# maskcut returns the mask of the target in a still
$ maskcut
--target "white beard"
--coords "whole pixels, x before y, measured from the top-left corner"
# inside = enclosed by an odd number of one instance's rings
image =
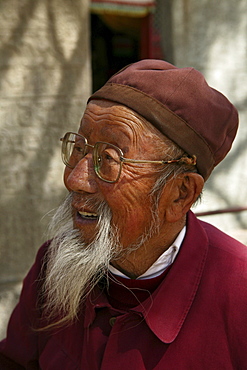
[[[116,260],[120,257],[126,256],[133,251],[141,247],[154,233],[158,232],[157,221],[154,209],[152,212],[153,219],[150,225],[148,225],[145,233],[139,238],[135,244],[123,249],[119,241],[117,228],[111,225],[111,211],[106,203],[97,201],[93,196],[86,204],[93,206],[99,216],[98,223],[98,229],[94,240],[89,244],[84,242],[82,232],[73,228],[72,210],[71,205],[73,195],[69,194],[65,201],[57,210],[50,224],[50,232],[52,236],[52,240],[47,252],[45,270],[45,275],[41,299],[44,301],[43,310],[44,316],[49,323],[47,327],[58,326],[64,325],[72,322],[77,316],[82,302],[103,276],[107,277],[107,273],[109,266],[111,260]]]
[[[111,225],[111,216],[109,208],[105,203],[98,202],[97,209],[97,213],[99,216],[97,233],[94,239],[91,243],[87,244],[83,241],[83,237],[80,231],[73,228],[73,223],[71,209],[71,195],[69,195],[65,201],[59,208],[53,218],[50,227],[53,238],[48,250],[45,277],[45,281],[43,286],[44,306],[44,311],[46,318],[51,320],[57,317],[63,318],[56,324],[65,324],[72,321],[76,318],[79,310],[82,299],[87,295],[105,274],[109,268],[109,264],[112,258],[116,258],[117,252],[120,248],[116,234]],[[95,207],[95,200],[90,200],[89,203],[92,201]]]

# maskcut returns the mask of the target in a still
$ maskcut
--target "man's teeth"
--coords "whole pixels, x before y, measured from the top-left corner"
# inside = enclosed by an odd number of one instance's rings
[[[89,218],[97,218],[97,214],[95,213],[83,212],[79,211],[78,213],[82,216],[80,217]]]

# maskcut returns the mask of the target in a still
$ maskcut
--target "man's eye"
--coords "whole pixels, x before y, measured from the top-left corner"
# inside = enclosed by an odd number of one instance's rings
[[[81,153],[82,151],[83,153],[83,148],[80,147],[80,146],[76,146],[75,145],[74,150]]]
[[[104,160],[107,160],[108,162],[115,161],[113,162],[118,162],[119,159],[118,156],[117,152],[113,149],[108,148],[108,149],[104,151]]]
[[[108,160],[114,160],[114,158],[110,155],[106,153],[105,155],[105,159]]]

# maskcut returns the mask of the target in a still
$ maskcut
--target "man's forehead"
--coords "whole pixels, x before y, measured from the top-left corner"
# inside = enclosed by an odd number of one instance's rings
[[[116,130],[120,129],[122,125],[122,131],[126,130],[130,135],[130,130],[138,131],[138,133],[142,135],[143,133],[152,134],[158,136],[161,140],[165,140],[165,136],[141,115],[125,105],[114,102],[107,100],[100,99],[96,100],[92,100],[88,103],[84,114],[81,121],[81,127],[91,122],[98,117],[99,122],[101,125],[97,125],[97,129],[107,130],[107,129],[111,130],[115,128]],[[94,131],[94,128],[90,129]],[[104,127],[101,126],[104,124]]]
[[[130,109],[118,104],[106,101],[97,101],[89,103],[82,118],[80,126],[79,133],[83,134],[86,138],[92,142],[101,141],[105,141],[113,143],[116,145],[122,143],[125,145],[132,143],[135,137],[139,136],[140,132],[138,118],[132,113]]]

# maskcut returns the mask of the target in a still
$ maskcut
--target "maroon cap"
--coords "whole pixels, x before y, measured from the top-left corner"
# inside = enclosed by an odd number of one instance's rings
[[[147,59],[130,65],[121,70],[108,80],[106,84],[92,95],[89,100],[96,99],[105,99],[125,105],[135,111],[146,119],[191,156],[195,155],[197,159],[197,167],[199,172],[206,180],[214,168],[226,155],[230,149],[236,134],[238,125],[238,114],[236,109],[224,95],[209,86],[201,73],[193,68],[178,68],[164,61]]]

